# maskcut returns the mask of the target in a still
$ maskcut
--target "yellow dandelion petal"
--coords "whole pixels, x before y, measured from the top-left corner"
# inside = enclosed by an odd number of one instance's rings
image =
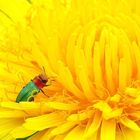
[[[105,60],[105,66],[106,78],[108,90],[112,93],[115,91],[115,86],[113,80],[113,72],[111,66],[111,49],[108,44],[105,46],[105,58],[106,62]]]
[[[140,131],[140,129],[138,125],[132,120],[129,119],[125,117],[120,119],[121,123],[125,125],[127,127],[134,130],[139,131]]]
[[[102,101],[99,102],[94,105],[94,107],[105,113],[108,113],[112,111],[112,109],[106,102]]]
[[[105,119],[109,120],[108,119],[116,118],[122,115],[123,111],[123,109],[121,108],[117,108],[119,109],[115,109],[108,113],[103,113],[104,120]]]
[[[93,113],[93,111],[89,110],[91,111],[87,111],[80,113],[70,115],[67,119],[69,121],[81,121],[92,117]]]
[[[2,107],[14,109],[21,109],[19,105],[17,103],[13,102],[2,102],[1,105]]]
[[[139,131],[134,131],[130,129],[126,128],[124,128],[123,133],[123,138],[130,140],[135,140],[139,139]],[[119,139],[118,138],[118,140],[119,140]]]
[[[64,139],[65,135],[59,135],[55,137],[54,140],[60,140]]]
[[[64,139],[65,140],[70,140],[74,138],[75,139],[77,139],[84,140],[83,136],[84,128],[80,126],[77,126],[71,130],[66,136]]]
[[[48,128],[54,127],[60,125],[64,120],[66,114],[62,112],[61,113],[59,112],[53,112],[55,113],[45,114],[47,115],[42,115],[37,117],[31,118],[26,119],[25,125],[24,123],[23,125],[24,127],[30,130],[38,130],[36,131],[41,130]]]
[[[121,98],[122,97],[118,94],[116,94],[110,98],[110,101],[117,102],[119,102]]]
[[[26,110],[35,109],[39,109],[40,107],[40,103],[36,103],[32,102],[33,103],[25,102],[20,102],[19,104],[14,102],[2,102],[1,105],[2,107],[11,109],[24,110],[25,109]]]
[[[89,29],[85,42],[84,50],[85,54],[86,63],[87,65],[87,69],[89,77],[89,79],[93,79],[93,66],[92,68],[93,64],[93,62],[92,58],[93,60],[92,56],[93,58],[92,54],[93,46],[95,40],[96,34],[96,29],[97,31],[96,27],[95,25],[95,27],[91,27],[91,30]]]
[[[48,140],[52,137],[49,136],[49,129],[48,131],[44,130],[45,131],[41,131],[36,133],[31,137],[28,138],[28,140],[34,140],[38,139],[43,140]],[[45,137],[47,133],[47,137],[44,138],[44,135]]]
[[[12,110],[7,111],[6,109],[6,111],[2,110],[1,112],[0,110],[0,118],[18,118],[25,117],[28,115],[26,113],[22,111]]]
[[[126,65],[126,59],[125,58],[121,58],[119,65],[119,88],[122,89],[125,87],[126,87],[127,83],[127,65],[126,67],[127,63]]]
[[[34,136],[29,139],[34,140],[35,140],[37,136],[38,139],[44,140],[48,140],[54,138],[54,137],[51,132],[53,129],[54,128],[51,128],[43,131],[39,131],[41,132],[35,134]],[[59,136],[59,135],[58,134],[58,136]]]
[[[61,79],[61,82],[63,82],[64,86],[70,91],[74,94],[75,94],[75,96],[81,99],[84,99],[84,96],[80,89],[74,84],[72,75],[71,74],[68,68],[63,66],[63,64],[60,60],[59,62],[59,66],[60,70],[58,71],[60,71],[59,75]]]
[[[74,62],[74,55],[75,54],[71,53],[74,49],[76,44],[75,43],[75,42],[80,31],[82,27],[79,25],[80,26],[76,25],[78,26],[73,32],[70,36],[68,41],[68,45],[66,51],[66,61],[69,68],[73,73],[75,73]],[[74,27],[77,22],[74,24],[73,22],[74,25]]]
[[[102,115],[104,119],[109,119],[121,116],[121,115],[123,111],[123,109],[122,108],[112,109],[107,103],[103,102],[100,102],[96,104],[95,103],[94,107],[100,110],[101,112],[102,110]]]
[[[27,10],[29,10],[30,6],[28,2],[23,0],[20,1],[16,0],[15,0],[12,2],[9,0],[5,0],[7,1],[0,1],[0,9],[1,9],[0,11],[2,11],[14,21],[20,21],[24,19],[23,16],[24,18],[27,13]],[[20,11],[20,12],[17,11],[21,10]]]
[[[68,131],[73,128],[76,124],[76,122],[67,122],[63,124],[58,126],[59,127],[54,128],[51,132],[52,135],[59,135],[64,133]]]
[[[125,93],[130,96],[135,97],[139,96],[140,94],[140,93],[139,89],[135,88],[128,87],[125,89]]]
[[[99,126],[100,127],[102,119],[101,114],[100,112],[95,112],[94,118],[90,120],[89,121],[86,129],[85,132],[84,136],[85,138],[92,137],[93,134],[97,132],[95,131],[98,131]]]
[[[22,138],[27,137],[35,133],[36,133],[36,131],[30,130],[25,129],[25,128],[20,126],[20,127],[15,128],[12,132],[10,132],[11,135],[16,138]]]
[[[47,105],[45,106],[48,106],[50,108],[60,110],[66,110],[70,111],[80,109],[80,106],[77,104],[72,103],[74,104],[71,103],[71,104],[59,102],[49,102],[45,104]]]
[[[87,97],[89,101],[95,98],[95,96],[92,91],[92,86],[90,85],[92,85],[88,77],[87,73],[87,69],[85,59],[83,50],[79,48],[79,47],[78,45],[75,49],[75,62],[76,72],[80,83],[82,88],[83,88],[84,93],[86,97]]]
[[[95,42],[93,60],[93,69],[95,82],[97,86],[98,87],[96,88],[101,87],[104,85],[104,82],[102,74],[101,65],[100,60],[99,47],[99,43],[97,42]],[[105,95],[99,95],[97,96],[101,96],[101,97]]]
[[[115,120],[104,120],[102,121],[101,132],[101,140],[106,140],[107,139],[111,140],[115,140],[116,138],[115,134],[116,135],[115,131],[116,133],[116,124]]]
[[[15,118],[17,119],[9,118],[4,118],[0,119],[0,139],[9,139],[7,138],[12,139],[13,139],[13,138],[10,133],[14,128],[21,126],[21,125],[23,122],[23,120],[19,119]]]
[[[139,78],[140,76],[140,68],[139,65],[140,67],[139,63],[140,63],[139,61],[140,57],[139,59],[140,54],[140,50],[138,46],[135,42],[133,42],[133,46],[135,58],[136,62],[137,70],[138,71],[137,74],[137,78]]]
[[[132,116],[136,118],[139,118],[140,112],[140,111],[134,111],[136,112],[132,112],[131,115]]]
[[[137,99],[134,99],[132,103],[135,105],[139,104],[140,102],[140,95],[135,98]]]

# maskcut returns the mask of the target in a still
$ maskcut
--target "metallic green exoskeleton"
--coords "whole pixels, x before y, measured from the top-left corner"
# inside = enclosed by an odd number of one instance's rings
[[[40,89],[35,85],[33,81],[31,81],[24,87],[23,88],[18,95],[16,99],[16,102],[25,101],[34,101],[34,96],[38,94],[40,91]]]

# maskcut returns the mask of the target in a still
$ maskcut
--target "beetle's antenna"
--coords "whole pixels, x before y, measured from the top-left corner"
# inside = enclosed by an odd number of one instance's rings
[[[45,70],[44,66],[42,66],[43,68],[43,74],[47,77],[48,77]]]
[[[46,75],[46,78],[50,80],[51,81],[55,81],[56,76],[47,76],[46,72],[44,66],[42,66],[43,68],[43,73],[45,77]],[[45,85],[48,86],[52,84],[47,84],[49,85]]]

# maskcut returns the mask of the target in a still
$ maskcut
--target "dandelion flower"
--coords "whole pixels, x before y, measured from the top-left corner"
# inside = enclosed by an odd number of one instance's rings
[[[30,140],[73,140],[75,139],[82,140],[138,140],[140,135],[140,44],[140,20],[139,1],[133,0],[107,0],[109,1],[101,0],[35,0],[29,1],[26,0],[0,1],[0,67],[0,85],[1,89],[0,98],[0,139],[5,140],[13,140],[22,138]],[[50,86],[43,88],[46,96],[41,93],[37,94],[33,102],[15,102],[17,96],[22,88],[33,78],[42,72],[43,66],[47,75],[55,77]]]

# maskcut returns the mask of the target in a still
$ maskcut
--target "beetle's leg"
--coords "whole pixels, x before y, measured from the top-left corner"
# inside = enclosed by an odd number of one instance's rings
[[[45,96],[50,97],[46,94],[45,93],[41,88],[40,90]]]

